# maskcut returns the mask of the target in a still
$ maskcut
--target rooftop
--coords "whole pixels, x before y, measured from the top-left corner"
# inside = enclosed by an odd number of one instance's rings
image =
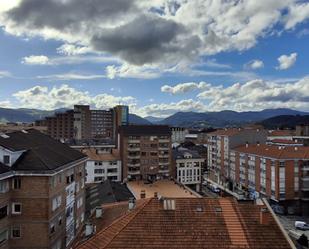
[[[188,158],[186,156],[189,154],[192,159],[203,159],[202,155],[201,157],[200,154],[195,150],[190,150],[185,148],[179,147],[181,148],[173,149],[173,157],[176,159],[184,159]]]
[[[238,248],[247,249],[251,248],[268,249],[285,249],[292,248],[290,243],[269,210],[264,206],[259,206],[252,203],[239,203],[231,198],[175,198],[175,210],[169,210],[164,209],[163,201],[156,198],[146,200],[132,211],[125,214],[108,226],[100,231],[87,241],[76,247],[77,249],[127,248],[194,248],[198,249],[207,248],[211,249],[234,248]]]
[[[269,142],[280,144],[285,144],[294,145],[292,144],[298,145],[303,143],[300,143],[293,140],[283,139],[274,139]]]
[[[268,137],[269,136],[280,136],[278,137],[283,136],[295,136],[295,130],[272,130],[274,131],[269,131]]]
[[[196,196],[194,195],[185,188],[177,184],[172,181],[164,180],[159,180],[161,181],[156,181],[151,184],[145,184],[144,182],[140,181],[132,181],[127,183],[128,188],[132,192],[136,199],[140,199],[140,194],[142,190],[144,190],[146,195],[146,198],[150,198],[154,196],[155,192],[156,193],[161,196],[163,196],[169,198],[173,198],[173,197],[177,198],[181,197],[192,198],[196,198]]]
[[[82,149],[82,152],[87,155],[90,160],[101,161],[117,160],[121,160],[120,159],[119,151],[114,149],[113,148],[112,153],[106,153],[98,152],[98,150],[94,148],[89,148],[87,149]]]
[[[171,135],[171,131],[168,125],[128,125],[126,126],[121,126],[120,129],[120,133],[124,135],[125,136],[132,136],[153,135]]]
[[[250,144],[248,145],[244,145],[234,148],[233,150],[238,152],[252,154],[260,156],[268,157],[276,159],[309,159],[309,147],[301,146],[283,146],[271,145],[259,144],[261,145],[254,144]]]
[[[26,131],[21,131],[15,132],[0,136],[0,146],[1,146],[13,152],[18,151],[22,152],[21,156],[17,160],[11,167],[12,170],[36,171],[47,170],[54,170],[60,167],[73,162],[87,157],[85,155],[75,150],[64,144],[59,142],[44,134],[34,129],[31,129]]]

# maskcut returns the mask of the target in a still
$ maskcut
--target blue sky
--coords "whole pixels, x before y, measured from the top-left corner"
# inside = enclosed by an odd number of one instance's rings
[[[215,111],[229,109],[239,111],[286,107],[309,112],[309,80],[308,76],[309,52],[309,1],[286,0],[278,1],[274,0],[222,1],[194,0],[188,2],[184,0],[131,1],[119,0],[98,0],[94,1],[80,0],[45,0],[17,0],[9,3],[0,3],[0,107],[51,109],[63,107],[71,107],[75,104],[90,104],[94,108],[107,108],[119,103],[128,104],[132,111],[142,116],[166,116],[179,111]]]

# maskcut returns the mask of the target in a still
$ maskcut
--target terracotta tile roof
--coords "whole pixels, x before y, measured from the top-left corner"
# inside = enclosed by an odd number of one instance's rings
[[[228,129],[220,129],[213,132],[208,133],[208,135],[213,136],[232,136],[237,134],[241,132],[243,129],[234,128],[230,128]]]
[[[283,249],[291,248],[287,240],[274,219],[270,213],[268,213],[268,223],[263,225],[260,221],[260,217],[261,207],[250,203],[239,203],[231,198],[220,199],[202,198],[175,198],[175,210],[163,210],[162,201],[154,198],[145,201],[143,205],[131,212],[125,215],[106,228],[99,232],[92,238],[76,248],[81,249],[124,248],[175,248],[179,249],[184,248],[194,248],[198,249],[207,248],[212,249],[237,248],[250,249],[248,248],[263,249]]]
[[[268,157],[276,159],[309,159],[309,147],[301,146],[287,146],[267,145],[263,144],[259,145],[253,145],[249,144],[248,146],[244,145],[234,148],[233,150],[238,152],[251,154],[261,156]]]
[[[295,136],[295,131],[293,130],[272,130],[274,131],[269,131],[269,136]]]
[[[109,153],[96,153],[96,149],[92,148],[88,149],[83,149],[82,152],[87,155],[90,160],[103,161],[116,160],[120,160],[119,150],[113,149],[111,154]]]

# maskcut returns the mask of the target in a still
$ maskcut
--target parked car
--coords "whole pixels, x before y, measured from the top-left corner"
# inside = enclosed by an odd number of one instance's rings
[[[301,230],[306,231],[304,230],[309,230],[309,224],[305,223],[307,222],[299,221],[295,221],[295,228]]]
[[[273,210],[276,214],[284,215],[285,213],[284,208],[282,206],[276,205],[271,205],[271,206]]]
[[[209,184],[209,188],[212,192],[216,193],[220,193],[220,188],[218,188],[218,186],[214,184]]]

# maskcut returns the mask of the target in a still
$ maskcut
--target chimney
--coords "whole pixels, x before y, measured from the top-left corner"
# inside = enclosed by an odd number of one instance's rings
[[[258,140],[257,142],[257,146],[260,146],[260,142]]]
[[[154,192],[154,198],[158,198],[158,192]]]
[[[298,147],[295,146],[294,149],[296,152],[298,149]]]
[[[134,209],[135,207],[135,199],[134,198],[130,198],[128,204],[128,208],[130,211]]]
[[[169,199],[164,199],[163,202],[163,206],[164,210],[175,210],[175,200]]]
[[[141,190],[140,197],[142,199],[146,198],[146,195],[145,190]]]
[[[103,212],[103,208],[99,206],[97,208],[96,206],[95,212],[96,218],[102,218]]]
[[[271,215],[268,209],[266,208],[268,207],[264,207],[260,209],[260,224],[264,225],[268,225],[270,221],[270,217]]]
[[[249,146],[249,143],[247,141],[246,143],[246,148],[250,147]]]

